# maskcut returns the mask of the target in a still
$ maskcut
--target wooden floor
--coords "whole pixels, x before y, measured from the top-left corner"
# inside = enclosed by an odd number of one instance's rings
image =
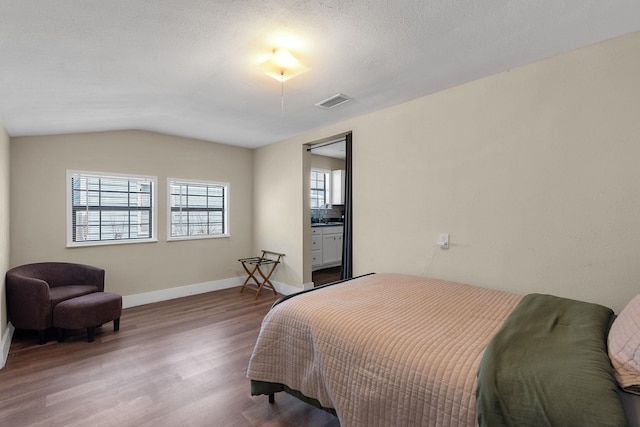
[[[340,280],[341,276],[341,267],[333,267],[329,268],[318,270],[312,272],[312,281],[314,282],[314,286],[318,286]]]
[[[58,343],[51,333],[47,345],[39,346],[35,334],[16,331],[5,368],[0,371],[0,426],[278,426],[339,427],[337,418],[283,393],[276,394],[276,404],[270,405],[266,396],[250,396],[246,368],[262,319],[275,298],[273,293],[263,293],[256,302],[254,292],[239,293],[240,287],[218,291],[123,310],[119,332],[114,333],[111,323],[98,327],[94,343],[86,343],[86,331],[71,332],[64,343]]]

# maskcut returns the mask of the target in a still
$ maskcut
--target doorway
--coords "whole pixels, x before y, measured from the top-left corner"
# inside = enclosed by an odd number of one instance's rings
[[[309,144],[307,150],[310,155],[307,162],[309,172],[304,175],[309,178],[309,183],[303,187],[309,193],[308,216],[311,230],[309,234],[311,257],[307,267],[311,270],[311,281],[316,286],[352,277],[352,243],[351,232],[352,228],[351,185],[351,132]]]

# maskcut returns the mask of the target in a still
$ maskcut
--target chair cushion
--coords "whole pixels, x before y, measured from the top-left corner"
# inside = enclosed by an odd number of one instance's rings
[[[49,292],[50,294],[51,307],[54,307],[61,302],[69,299],[88,294],[98,292],[98,288],[96,286],[88,285],[69,285],[65,286],[61,286],[50,288]]]

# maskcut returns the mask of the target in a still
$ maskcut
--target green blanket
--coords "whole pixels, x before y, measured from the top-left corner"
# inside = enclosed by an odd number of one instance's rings
[[[478,373],[477,402],[479,426],[625,426],[626,422],[623,410],[616,392],[617,388],[606,347],[606,337],[612,311],[604,306],[546,295],[532,294],[524,297],[489,344],[483,356]]]

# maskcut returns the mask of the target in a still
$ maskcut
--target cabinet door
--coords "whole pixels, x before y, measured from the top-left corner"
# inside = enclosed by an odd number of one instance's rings
[[[323,236],[322,253],[322,257],[323,265],[327,266],[339,264],[341,261],[341,256],[342,242],[342,236],[338,234],[331,234]]]

